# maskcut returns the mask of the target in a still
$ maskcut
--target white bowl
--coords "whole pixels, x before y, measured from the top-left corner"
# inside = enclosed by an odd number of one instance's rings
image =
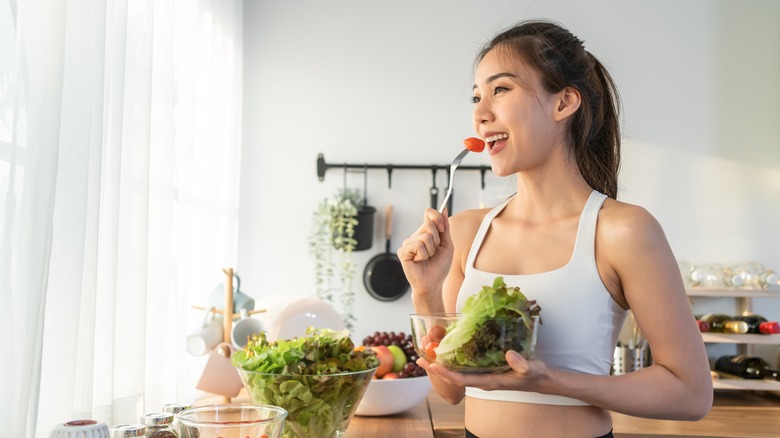
[[[78,420],[56,425],[50,434],[50,438],[109,438],[109,430],[106,424],[104,423],[93,420]]]
[[[263,299],[263,306],[267,312],[256,315],[264,323],[267,330],[267,339],[272,342],[281,339],[290,339],[297,337],[304,336],[307,328],[311,326],[318,328],[327,328],[335,330],[343,330],[345,325],[341,317],[332,305],[315,297],[303,296],[292,296],[272,295]]]
[[[367,388],[357,408],[355,415],[364,416],[381,416],[398,414],[413,408],[425,399],[432,389],[432,385],[428,376],[393,379],[373,379]]]

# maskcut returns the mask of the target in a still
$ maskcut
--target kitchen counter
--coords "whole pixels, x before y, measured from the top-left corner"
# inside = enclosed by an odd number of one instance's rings
[[[718,391],[712,410],[704,419],[696,422],[686,422],[644,419],[613,413],[615,437],[619,438],[684,437],[746,437],[755,438],[780,436],[780,398],[773,396],[761,396],[745,392]],[[359,438],[363,437],[384,438],[410,437],[415,438],[451,438],[464,436],[463,413],[464,403],[454,406],[447,403],[436,394],[432,392],[427,399],[411,410],[398,415],[382,417],[353,417],[346,434],[346,438]]]
[[[655,420],[633,417],[612,412],[615,438],[690,438],[694,437],[763,438],[775,438],[780,436],[780,398],[776,395],[760,395],[747,391],[717,391],[712,410],[704,419],[695,422]],[[377,417],[354,416],[347,430],[346,438],[462,438],[464,434],[464,402],[454,406],[449,404],[432,391],[427,399],[408,411],[397,415]],[[250,400],[243,389],[239,396],[232,402],[246,402]],[[197,405],[221,402],[214,399],[203,399]]]

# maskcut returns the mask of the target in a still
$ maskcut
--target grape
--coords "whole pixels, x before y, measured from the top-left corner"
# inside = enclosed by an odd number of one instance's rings
[[[406,355],[407,361],[399,375],[399,377],[404,378],[417,377],[426,375],[426,371],[415,363],[419,358],[415,350],[412,336],[403,332],[393,332],[377,331],[372,334],[365,337],[362,342],[364,346],[369,347],[382,345],[386,346],[393,345],[399,346]]]

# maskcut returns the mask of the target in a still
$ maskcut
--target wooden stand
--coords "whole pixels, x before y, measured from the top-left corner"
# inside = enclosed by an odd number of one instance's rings
[[[234,302],[233,301],[234,293],[233,284],[234,272],[233,268],[224,268],[223,271],[226,275],[224,299],[224,306],[223,310],[211,308],[209,312],[219,313],[223,315],[223,342],[232,345],[231,333],[234,319],[242,317],[240,313],[233,313]],[[246,312],[250,315],[266,312],[266,309],[253,310]],[[231,397],[222,397],[223,403],[231,403]],[[192,308],[200,310],[209,310],[205,307],[192,305]],[[230,349],[225,357],[230,358]],[[218,352],[218,354],[224,354]]]
[[[231,344],[231,336],[233,317],[233,268],[226,268],[222,270],[226,275],[224,299],[223,322],[223,341]]]

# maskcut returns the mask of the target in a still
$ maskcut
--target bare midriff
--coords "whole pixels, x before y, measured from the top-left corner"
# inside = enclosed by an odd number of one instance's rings
[[[465,397],[465,427],[472,433],[480,437],[500,438],[505,437],[599,437],[609,432],[612,428],[612,417],[606,410],[592,406],[576,406],[554,405],[524,403],[489,400]]]

